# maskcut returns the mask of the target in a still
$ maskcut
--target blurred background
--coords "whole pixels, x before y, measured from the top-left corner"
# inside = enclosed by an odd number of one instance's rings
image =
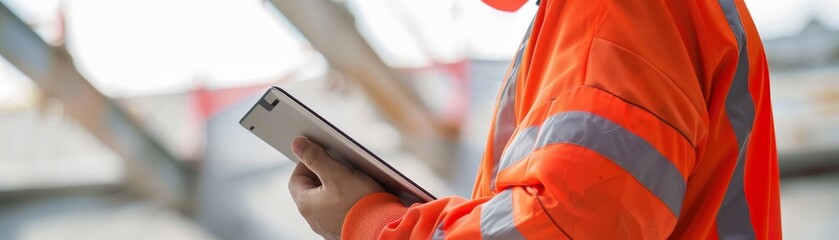
[[[460,195],[468,198],[484,146],[494,101],[503,76],[536,8],[534,0],[516,13],[501,13],[476,0],[273,0],[267,1],[249,0],[0,0],[0,187],[0,239],[316,239],[291,202],[286,185],[293,163],[238,125],[238,120],[270,85],[280,85],[436,195]],[[839,235],[839,131],[839,13],[839,0],[746,0],[764,41],[770,68],[782,182],[783,236],[793,239],[828,239]]]

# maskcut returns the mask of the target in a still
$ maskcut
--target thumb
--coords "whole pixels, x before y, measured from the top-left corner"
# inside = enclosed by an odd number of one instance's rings
[[[343,166],[327,154],[325,150],[319,145],[303,137],[299,137],[292,142],[292,149],[300,162],[310,169],[324,184],[334,177]]]

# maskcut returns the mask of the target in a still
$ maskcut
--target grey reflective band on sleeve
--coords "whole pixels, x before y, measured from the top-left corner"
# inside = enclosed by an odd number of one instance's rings
[[[493,145],[491,150],[493,155],[493,169],[490,184],[490,189],[495,189],[495,181],[498,171],[498,165],[503,151],[514,131],[516,127],[515,110],[514,112],[516,94],[517,78],[519,72],[519,68],[533,25],[532,21],[517,51],[514,63],[501,94],[496,111],[493,139]]]
[[[746,148],[749,136],[752,130],[755,114],[754,103],[748,87],[749,83],[749,64],[747,40],[738,10],[733,0],[718,0],[727,21],[737,41],[739,53],[736,70],[725,103],[725,109],[738,143],[738,150],[736,166],[717,216],[717,231],[719,239],[756,239],[755,233],[751,221],[749,207],[745,195],[744,169],[746,164]]]
[[[498,168],[502,170],[512,165],[531,153],[535,147],[535,146],[540,130],[540,126],[532,126],[524,129],[519,132],[510,144],[505,150],[500,161]]]
[[[686,188],[686,181],[675,165],[650,144],[630,131],[611,121],[595,114],[581,111],[570,111],[556,114],[546,119],[542,126],[533,126],[519,132],[514,140],[505,152],[501,170],[513,165],[535,150],[553,144],[567,143],[587,148],[604,156],[625,170],[662,201],[673,213],[678,218],[681,210],[682,202]]]
[[[441,221],[435,229],[434,233],[432,235],[431,239],[434,240],[444,240],[445,238],[445,233],[443,229],[443,221]]]
[[[535,149],[554,144],[567,143],[587,148],[604,156],[625,170],[656,196],[673,212],[674,216],[678,218],[681,210],[682,202],[686,188],[686,181],[675,165],[645,140],[619,125],[607,119],[592,113],[580,111],[572,111],[559,113],[548,118],[544,124],[538,138]]]
[[[510,240],[525,239],[516,227],[513,210],[512,190],[507,189],[501,192],[496,195],[490,200],[483,204],[481,211],[480,224],[480,228],[482,239],[487,240]]]

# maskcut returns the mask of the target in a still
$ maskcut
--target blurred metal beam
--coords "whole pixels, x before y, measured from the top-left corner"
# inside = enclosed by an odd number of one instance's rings
[[[360,34],[355,26],[353,16],[342,6],[332,0],[269,0],[271,4],[280,11],[329,62],[331,66],[360,84],[370,96],[373,103],[397,128],[403,137],[406,149],[421,159],[439,174],[447,178],[451,173],[451,160],[454,152],[451,144],[445,143],[457,138],[459,127],[448,125],[436,118],[430,109],[421,101],[419,96],[406,85],[406,81],[391,68],[384,63]]]
[[[137,190],[144,195],[163,204],[188,213],[187,196],[191,195],[194,173],[179,162],[156,141],[124,111],[112,101],[99,92],[75,69],[71,56],[62,48],[53,47],[44,42],[34,31],[4,5],[0,3],[0,54],[32,80],[48,95],[62,101],[67,112],[76,119],[95,136],[124,160],[124,179],[130,188]]]
[[[332,67],[349,76],[360,84],[370,95],[374,103],[403,133],[410,135],[427,135],[440,136],[440,127],[431,112],[420,100],[419,96],[408,88],[403,79],[381,60],[356,29],[352,15],[341,6],[330,0],[271,0],[270,2],[304,35],[314,48],[320,51],[329,62]]]
[[[75,186],[48,188],[23,189],[11,191],[4,191],[0,196],[0,206],[6,206],[14,202],[25,202],[34,199],[65,196],[71,194],[107,195],[111,193],[120,193],[126,190],[124,186],[109,184],[93,184],[95,185]]]

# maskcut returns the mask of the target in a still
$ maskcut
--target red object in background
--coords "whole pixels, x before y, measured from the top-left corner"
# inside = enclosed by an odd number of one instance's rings
[[[445,105],[440,112],[437,113],[436,118],[443,121],[446,125],[453,126],[460,126],[465,119],[468,112],[469,100],[471,95],[470,86],[470,74],[469,74],[471,63],[469,60],[462,60],[462,61],[451,63],[442,63],[436,62],[430,66],[417,68],[401,69],[398,71],[412,75],[417,75],[430,72],[438,73],[448,78],[451,89],[446,95]]]
[[[190,98],[193,99],[195,105],[201,121],[205,121],[220,111],[229,107],[234,104],[254,95],[264,91],[272,85],[268,84],[266,85],[260,85],[244,87],[223,89],[216,89],[212,90],[201,87],[190,93]]]
[[[470,86],[470,77],[469,73],[470,69],[470,61],[462,61],[456,63],[444,65],[443,68],[448,72],[451,79],[452,91],[449,95],[449,103],[442,113],[442,119],[448,123],[460,126],[465,119],[468,111],[469,101],[471,95]]]

